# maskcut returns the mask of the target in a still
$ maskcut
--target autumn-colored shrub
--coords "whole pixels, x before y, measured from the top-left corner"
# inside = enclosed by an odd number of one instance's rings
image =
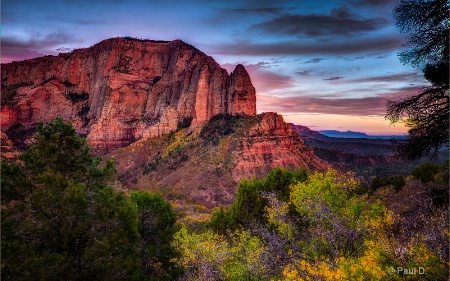
[[[176,234],[173,246],[177,248],[181,253],[181,257],[176,260],[180,267],[186,269],[182,280],[211,280],[233,280],[237,281],[244,280],[264,280],[263,276],[266,270],[262,257],[265,247],[260,239],[246,231],[238,231],[233,234],[232,239],[230,243],[222,236],[209,231],[200,234],[190,233],[184,225],[181,230]]]
[[[406,220],[393,212],[372,197],[356,192],[360,185],[351,174],[343,174],[331,169],[324,173],[316,173],[301,181],[297,181],[288,185],[288,199],[282,196],[279,187],[274,190],[264,188],[264,181],[242,183],[235,201],[228,211],[222,207],[213,214],[212,219],[216,224],[229,225],[229,217],[238,214],[244,218],[257,217],[259,219],[238,224],[238,230],[226,229],[223,235],[211,231],[201,234],[192,234],[186,231],[177,234],[177,245],[182,251],[182,256],[177,262],[189,270],[184,280],[442,280],[448,280],[448,257],[446,253],[445,236],[448,240],[448,211],[442,208],[436,209],[434,215],[428,216],[429,220],[418,218],[426,231],[416,228],[407,227]],[[390,183],[395,189],[386,189],[400,196],[396,186],[404,185],[404,178],[391,177]],[[235,240],[244,234],[246,243],[240,244]],[[238,261],[244,265],[230,266],[230,261]],[[252,264],[243,261],[253,255]],[[271,174],[271,181],[277,177]],[[247,241],[254,241],[253,246]],[[440,243],[444,250],[438,248]]]

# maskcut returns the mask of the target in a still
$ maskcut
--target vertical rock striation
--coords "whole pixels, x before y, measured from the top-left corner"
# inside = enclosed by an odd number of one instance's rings
[[[247,72],[244,66],[240,64],[238,64],[235,69],[230,75],[229,79],[227,81],[227,91],[228,95],[227,104],[227,113],[231,115],[239,114],[248,115],[256,115],[256,96],[254,87],[252,85],[250,77]]]
[[[59,117],[72,122],[79,133],[86,136],[89,144],[94,147],[113,149],[125,146],[141,138],[156,136],[175,130],[180,123],[191,119],[191,126],[200,126],[217,114],[231,114],[256,115],[256,96],[249,75],[241,64],[230,75],[211,58],[192,46],[179,40],[171,41],[162,41],[140,40],[129,38],[113,38],[101,42],[89,48],[75,50],[71,53],[67,53],[17,62],[2,64],[1,79],[2,87],[1,120],[2,132],[18,122],[28,128],[40,121],[47,122]]]

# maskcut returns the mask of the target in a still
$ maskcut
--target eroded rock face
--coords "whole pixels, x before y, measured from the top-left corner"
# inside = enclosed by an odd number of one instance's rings
[[[275,167],[288,168],[295,169],[303,167],[310,171],[324,170],[327,166],[327,163],[318,158],[304,143],[296,132],[292,130],[292,126],[284,122],[282,116],[272,112],[259,114],[261,121],[257,123],[248,131],[248,135],[240,140],[239,146],[235,153],[234,159],[236,159],[232,173],[234,178],[238,180],[255,177],[269,173]]]
[[[256,115],[256,98],[255,89],[252,85],[250,77],[247,72],[243,65],[239,64],[231,74],[227,84],[228,101],[227,108],[227,113],[232,115],[237,114],[252,115]]]
[[[218,119],[214,120],[204,128],[181,130],[174,134],[170,139],[168,135],[164,137],[138,141],[126,147],[110,152],[107,157],[116,158],[116,166],[121,183],[131,189],[145,190],[149,189],[162,193],[169,200],[183,204],[187,202],[192,203],[198,203],[208,207],[216,207],[222,204],[229,205],[234,201],[239,181],[245,179],[264,179],[271,170],[277,167],[294,170],[304,167],[311,172],[322,171],[327,168],[327,163],[315,156],[289,124],[284,123],[282,116],[275,113],[263,113],[256,116],[235,119],[224,122]],[[234,124],[232,132],[221,131],[217,129],[220,123],[227,128],[227,122]],[[200,134],[205,128],[215,133],[211,134]],[[210,136],[218,137],[212,142]]]
[[[181,121],[192,118],[191,126],[199,126],[216,114],[222,113],[252,115],[256,115],[256,96],[249,75],[241,64],[230,75],[211,58],[192,46],[178,40],[169,42],[118,38],[113,38],[101,42],[89,48],[75,50],[71,53],[45,57],[1,65],[2,95],[1,122],[3,132],[16,122],[27,125],[41,121],[48,122],[60,117],[73,123],[79,133],[86,136],[89,144],[94,147],[112,149],[125,146],[141,138],[155,136],[175,130]]]
[[[15,159],[19,156],[20,152],[16,149],[13,146],[13,145],[12,141],[8,138],[6,134],[2,132],[0,132],[0,146],[1,144],[0,153],[0,157],[2,160],[4,159],[8,161]]]

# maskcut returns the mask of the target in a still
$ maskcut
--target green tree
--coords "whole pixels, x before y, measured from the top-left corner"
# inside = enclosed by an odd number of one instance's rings
[[[421,165],[417,167],[416,167],[412,170],[411,175],[416,179],[420,179],[422,183],[426,183],[430,182],[434,180],[435,176],[439,171],[440,169],[439,165],[433,164],[429,162],[426,162]]]
[[[300,169],[296,171],[284,170],[280,168],[274,168],[267,176],[265,180],[241,181],[237,192],[235,200],[228,210],[220,208],[212,214],[209,226],[223,234],[228,230],[233,230],[240,226],[247,226],[253,223],[266,222],[264,210],[268,203],[268,200],[264,194],[274,192],[279,199],[285,201],[289,200],[290,192],[290,185],[298,182],[302,182],[306,181],[308,177],[308,173],[306,169]]]
[[[135,191],[131,193],[131,199],[136,203],[138,210],[139,228],[141,239],[140,255],[141,263],[141,271],[145,276],[159,280],[173,280],[180,273],[173,260],[177,254],[176,249],[172,248],[173,236],[180,229],[176,224],[176,216],[170,203],[164,200],[161,194],[154,194],[147,192]]]
[[[99,166],[101,159],[92,157],[84,140],[78,137],[76,132],[70,123],[65,123],[59,118],[47,125],[39,124],[37,129],[36,144],[19,157],[23,164],[18,165],[2,162],[2,219],[1,224],[2,276],[5,280],[125,280],[137,277],[139,270],[139,259],[138,255],[139,237],[137,215],[135,206],[124,193],[116,192],[106,184],[114,172],[113,162],[108,160],[105,165]]]
[[[406,182],[404,177],[401,175],[398,175],[394,176],[389,178],[389,179],[391,183],[397,191],[398,191],[405,186]]]
[[[432,1],[420,0],[401,0],[394,10],[395,18],[400,31],[407,34],[408,42],[408,49],[399,54],[401,61],[423,69],[424,76],[432,85],[425,87],[416,95],[407,97],[400,100],[387,102],[387,119],[394,123],[401,121],[406,116],[406,125],[409,129],[407,143],[398,145],[398,154],[404,158],[414,160],[431,153],[437,153],[440,147],[448,145],[449,125],[449,44],[448,16],[449,4],[447,0],[436,0]]]

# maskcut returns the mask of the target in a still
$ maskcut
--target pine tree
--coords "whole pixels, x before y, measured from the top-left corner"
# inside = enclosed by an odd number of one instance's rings
[[[76,132],[70,123],[65,123],[59,118],[47,125],[39,124],[37,129],[36,144],[20,156],[21,164],[9,164],[2,161],[2,223],[1,241],[2,259],[2,278],[9,280],[125,280],[137,277],[139,270],[139,238],[137,214],[135,206],[125,194],[113,190],[107,184],[114,172],[113,162],[108,160],[105,165],[100,166],[101,159],[92,157],[84,140],[78,137]]]
[[[449,127],[449,33],[448,19],[449,2],[445,0],[435,0],[431,1],[421,0],[401,0],[394,9],[395,18],[400,31],[407,34],[408,41],[407,45],[408,49],[400,53],[400,60],[405,63],[409,63],[415,67],[422,67],[425,79],[429,81],[431,85],[420,90],[418,94],[395,101],[388,101],[387,106],[387,113],[386,118],[393,123],[400,122],[406,116],[405,126],[409,127],[407,142],[397,146],[398,155],[406,159],[415,160],[429,154],[436,154],[443,145],[448,147]]]
[[[139,225],[139,229],[141,240],[140,250],[141,270],[143,276],[152,277],[156,280],[173,280],[179,273],[179,269],[172,260],[176,255],[176,249],[172,248],[173,236],[180,229],[176,223],[176,216],[170,203],[164,200],[161,194],[155,194],[145,191],[135,191],[131,193],[131,200],[136,203],[138,212]]]

